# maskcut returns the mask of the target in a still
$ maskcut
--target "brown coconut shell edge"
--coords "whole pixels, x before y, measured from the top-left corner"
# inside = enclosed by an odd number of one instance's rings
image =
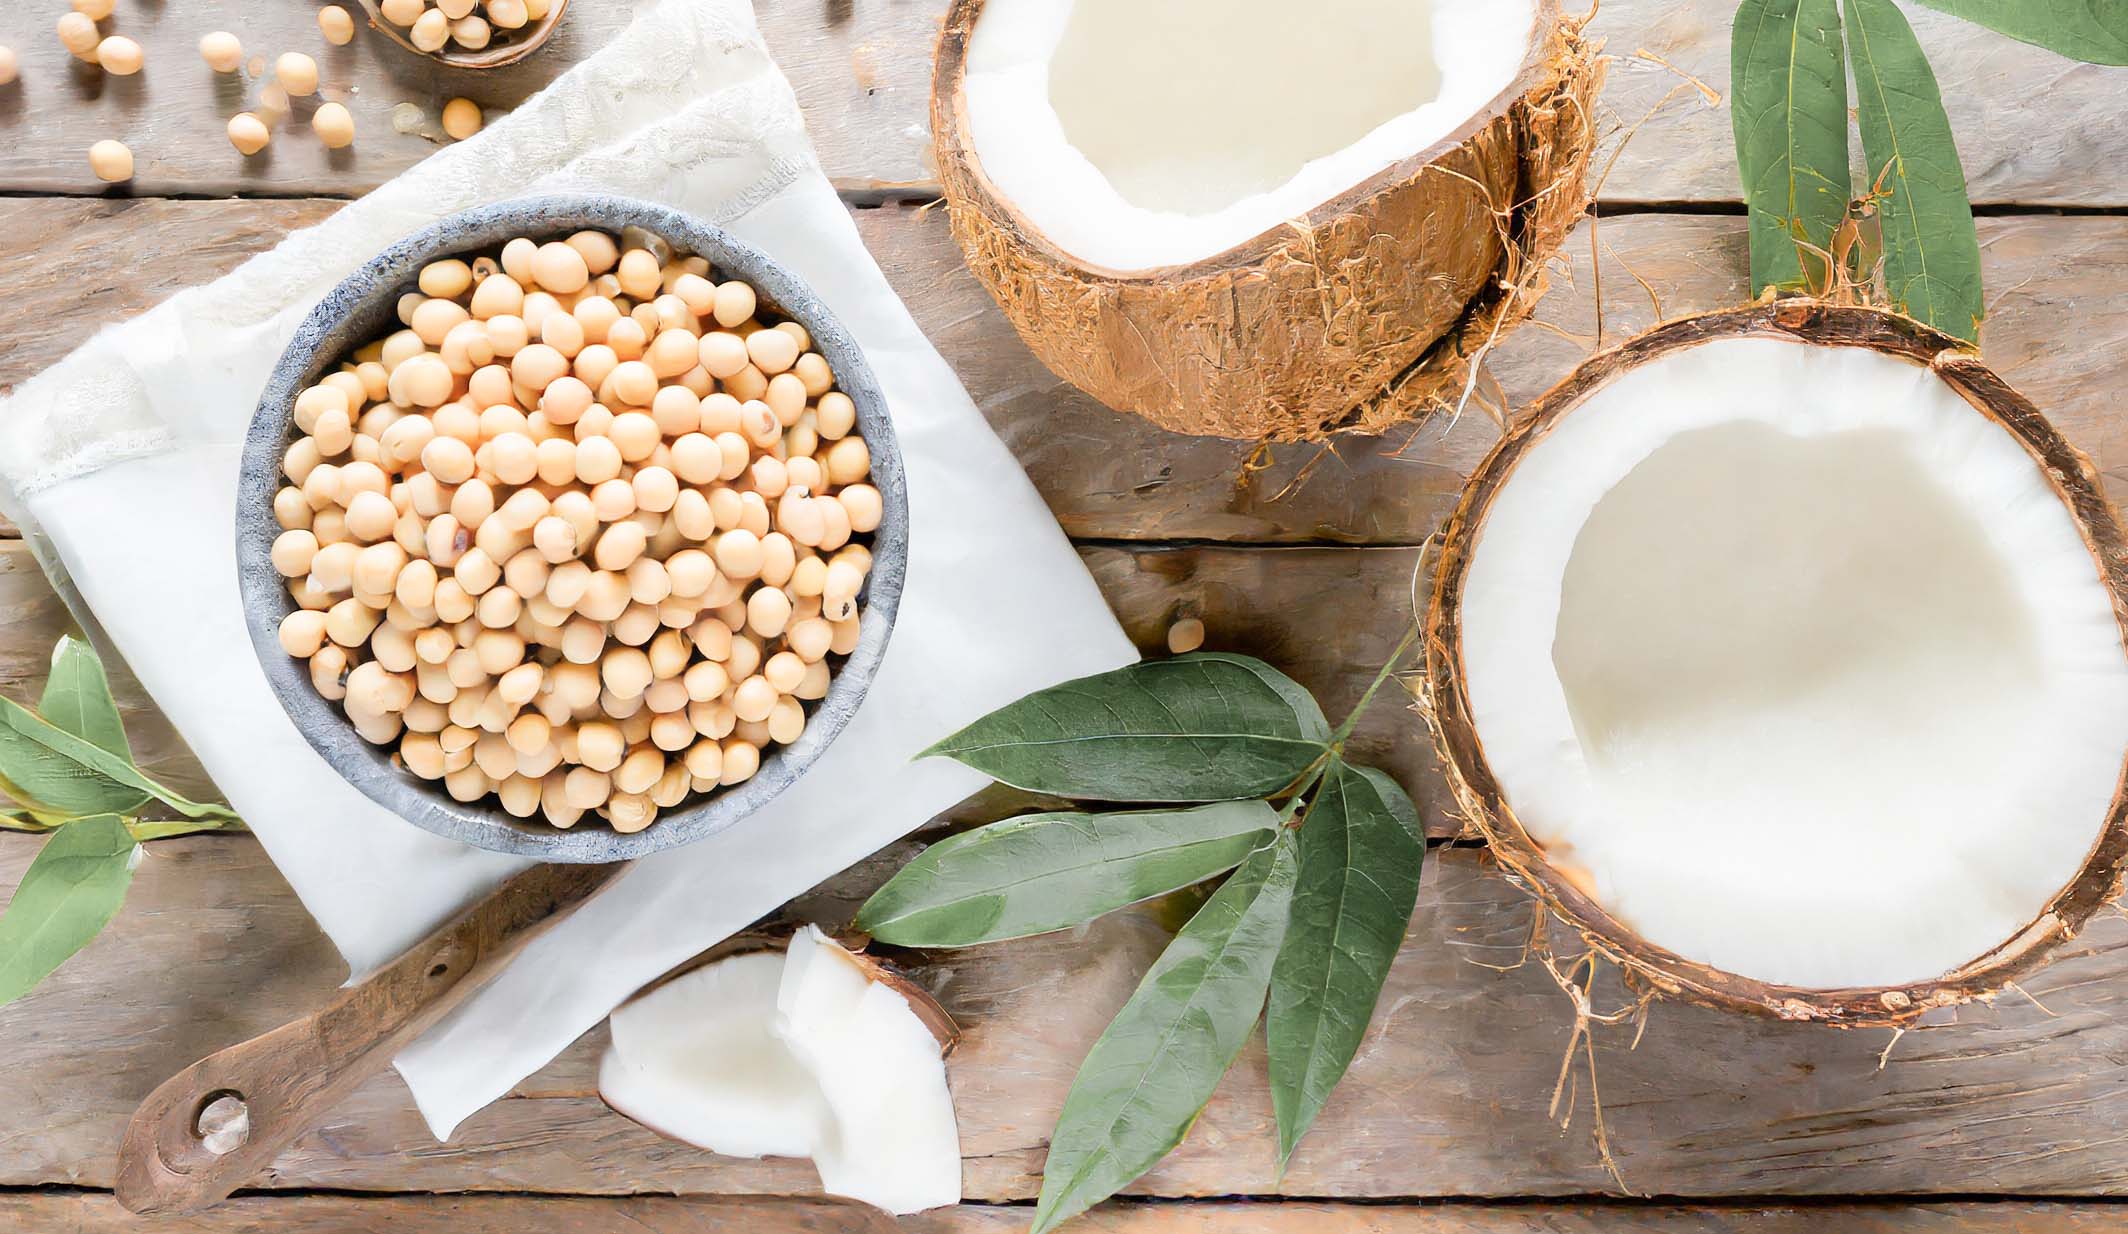
[[[928,991],[883,961],[856,950],[870,943],[867,935],[830,935],[831,940],[843,946],[851,961],[873,982],[886,984],[902,996],[939,1045],[941,1057],[949,1057],[961,1038],[960,1027]],[[636,1001],[684,975],[729,958],[763,951],[786,952],[795,932],[756,930],[732,936],[666,971],[630,996],[622,1005]],[[607,1110],[662,1137],[694,1147],[693,1143],[651,1122],[614,1107],[594,1085],[594,1093]]]
[[[1374,432],[1459,401],[1472,366],[1494,338],[1521,321],[1544,291],[1543,264],[1587,208],[1586,169],[1595,141],[1592,104],[1603,66],[1579,19],[1561,16],[1557,0],[1539,0],[1529,52],[1515,81],[1454,133],[1291,221],[1193,265],[1127,272],[1090,267],[1053,246],[987,179],[968,139],[963,91],[966,46],[986,0],[953,0],[937,47],[931,114],[935,153],[952,229],[971,269],[1033,352],[1055,373],[1106,404],[1176,432],[1262,440],[1314,440],[1343,430]]]
[[[2010,387],[1959,341],[1905,317],[1877,309],[1787,299],[1674,320],[1584,362],[1515,421],[1475,471],[1443,532],[1425,624],[1424,707],[1456,801],[1508,875],[1638,984],[1664,996],[1719,1009],[1851,1027],[1896,1027],[1934,1008],[1988,999],[2045,962],[2052,946],[2073,936],[2119,893],[2128,853],[2128,768],[2124,768],[2101,829],[2080,870],[2035,919],[1988,952],[1936,979],[1887,988],[1812,989],[1761,982],[1685,959],[1640,937],[1587,894],[1517,822],[1488,766],[1463,679],[1460,605],[1473,551],[1493,503],[1529,449],[1592,393],[1638,365],[1715,339],[1746,336],[1779,337],[1816,345],[1862,347],[1924,365],[2023,445],[2071,513],[2093,557],[2128,642],[2128,539],[2089,459],[2067,442],[2037,407]]]
[[[939,1044],[942,1055],[950,1054],[962,1036],[958,1024],[930,992],[890,964],[863,951],[870,943],[870,936],[858,933],[828,934],[871,982],[887,985],[902,995]],[[735,956],[763,951],[787,952],[796,930],[754,930],[735,935],[674,966],[623,1001],[629,1004],[645,997],[679,977]]]

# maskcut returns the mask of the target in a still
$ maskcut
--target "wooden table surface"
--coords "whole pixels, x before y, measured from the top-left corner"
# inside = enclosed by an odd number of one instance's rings
[[[2100,1231],[2128,1218],[2128,970],[2128,927],[2109,917],[2017,993],[1904,1036],[1795,1028],[1658,1005],[1641,1037],[1599,1029],[1595,1059],[1611,1146],[1629,1199],[1595,1149],[1586,1059],[1570,1074],[1568,1124],[1547,1114],[1572,1026],[1569,1005],[1537,965],[1516,968],[1532,910],[1455,831],[1417,718],[1377,706],[1360,745],[1413,789],[1436,836],[1417,916],[1354,1069],[1282,1179],[1276,1175],[1260,1041],[1252,1045],[1182,1149],[1082,1227],[1114,1234],[1591,1231]],[[202,1054],[279,1024],[327,997],[344,975],[336,955],[249,836],[208,836],[152,845],[115,924],[35,993],[0,1011],[0,1228],[29,1230],[762,1231],[893,1229],[875,1212],[818,1199],[808,1165],[723,1159],[667,1142],[605,1111],[594,1095],[597,1030],[438,1146],[396,1076],[383,1076],[278,1162],[257,1192],[190,1222],[137,1223],[110,1202],[112,1151],[125,1115],[157,1082]],[[1133,636],[1153,647],[1178,608],[1203,614],[1214,646],[1261,654],[1316,689],[1333,715],[1350,703],[1403,630],[1414,557],[1495,430],[1481,413],[1384,440],[1282,448],[1254,469],[1248,445],[1165,435],[1065,388],[1030,356],[964,269],[932,200],[924,105],[931,42],[946,0],[758,0],[761,21],[872,253],[1050,502]],[[483,77],[436,70],[366,30],[346,49],[323,44],[311,0],[120,0],[111,28],[145,44],[146,72],[111,80],[66,58],[52,31],[64,0],[0,0],[0,39],[22,58],[23,79],[0,93],[0,390],[45,367],[94,329],[222,272],[422,158],[436,147],[389,124],[395,103],[436,111],[454,93],[505,109],[603,43],[630,15],[622,0],[577,0],[553,45],[524,65]],[[1915,10],[1949,102],[1977,202],[1992,310],[1984,352],[2098,461],[2116,500],[2128,496],[2122,391],[2128,388],[2128,71],[2090,68]],[[1507,399],[1527,401],[1589,351],[1669,314],[1733,303],[1743,291],[1746,250],[1725,112],[1680,83],[1686,73],[1724,90],[1731,0],[1606,0],[1594,26],[1615,57],[1602,119],[1614,140],[1637,123],[1535,324],[1506,342],[1493,368]],[[1079,1058],[1166,938],[1157,908],[1110,917],[1083,933],[932,957],[915,970],[969,1030],[952,1063],[969,1204],[902,1223],[935,1234],[1013,1231],[1029,1217],[1049,1128]],[[328,154],[299,126],[247,163],[220,131],[256,83],[209,75],[192,47],[217,25],[238,32],[254,65],[287,48],[313,53],[361,133],[353,150]],[[33,695],[66,616],[19,540],[0,538],[0,692]],[[792,914],[834,921],[917,847],[901,843],[793,905]],[[138,689],[122,682],[129,719],[154,768],[199,787],[199,771]],[[89,176],[86,147],[109,135],[134,147],[139,174],[127,191],[106,191]],[[0,832],[0,889],[13,887],[39,841]]]

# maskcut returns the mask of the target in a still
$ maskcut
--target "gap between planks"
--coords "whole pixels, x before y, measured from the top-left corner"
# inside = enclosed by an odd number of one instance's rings
[[[1066,1227],[1088,1234],[1618,1234],[1803,1234],[1833,1223],[1845,1234],[2084,1234],[2122,1220],[2119,1206],[2102,1203],[1918,1199],[1814,1204],[1425,1204],[1288,1201],[1270,1204],[1218,1200],[1171,1203],[1111,1202]],[[1031,1208],[972,1204],[896,1219],[860,1205],[812,1198],[554,1197],[405,1194],[364,1196],[306,1193],[274,1196],[241,1195],[203,1214],[157,1222],[165,1234],[308,1234],[389,1228],[397,1234],[516,1234],[527,1229],[567,1229],[576,1234],[968,1234],[1007,1234],[1028,1226]],[[0,1216],[26,1229],[64,1229],[79,1234],[130,1234],[140,1223],[103,1193],[64,1191],[0,1193]]]

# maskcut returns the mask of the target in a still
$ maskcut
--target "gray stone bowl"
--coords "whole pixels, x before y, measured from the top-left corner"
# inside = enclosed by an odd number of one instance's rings
[[[909,520],[904,472],[893,426],[876,378],[848,332],[805,284],[766,255],[712,226],[662,206],[606,195],[538,197],[481,207],[451,216],[398,242],[337,285],[305,319],[275,367],[252,421],[242,457],[235,528],[240,589],[251,640],[272,689],[301,733],[332,767],[369,798],[423,829],[475,846],[555,862],[593,863],[628,859],[714,835],[760,808],[797,780],[844,729],[866,694],[891,635],[906,570]],[[304,664],[280,649],[277,627],[295,604],[270,561],[270,548],[280,529],[271,509],[283,454],[295,435],[291,412],[296,394],[329,372],[357,347],[396,327],[395,304],[430,260],[492,251],[516,235],[558,238],[587,227],[618,233],[629,226],[648,230],[682,251],[706,257],[721,275],[743,278],[757,289],[763,310],[804,324],[856,407],[859,430],[870,448],[873,481],[883,496],[883,519],[869,540],[875,563],[861,599],[864,621],[859,645],[838,667],[827,695],[814,705],[798,742],[766,752],[757,776],[741,784],[690,798],[638,833],[617,834],[593,815],[567,831],[509,815],[492,796],[466,805],[396,764],[390,751],[361,739],[338,705],[317,695]]]

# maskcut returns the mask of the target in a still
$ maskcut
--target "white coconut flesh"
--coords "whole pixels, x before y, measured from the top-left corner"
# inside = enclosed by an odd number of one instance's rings
[[[1745,978],[1805,988],[1883,987],[1930,980],[1986,954],[2029,924],[2076,875],[2097,841],[2128,754],[2128,658],[2106,586],[2069,510],[2016,439],[1923,367],[1868,350],[1752,337],[1714,341],[1641,364],[1599,388],[1528,450],[1494,498],[1471,556],[1461,608],[1462,657],[1475,730],[1509,810],[1555,862],[1647,942]]]
[[[809,1156],[822,1137],[828,1114],[816,1082],[775,1033],[776,1000],[786,965],[782,952],[757,952],[732,957],[676,978],[651,994],[617,1008],[608,1021],[612,1045],[602,1059],[599,1078],[600,1093],[616,1110],[666,1135],[731,1157]]]
[[[968,41],[962,92],[970,143],[989,182],[1045,239],[1088,266],[1124,272],[1187,264],[1211,257],[1318,206],[1448,136],[1487,108],[1516,79],[1535,37],[1536,0],[1324,0],[1299,8],[1282,0],[987,0]]]
[[[824,1190],[901,1214],[959,1202],[960,1158],[957,1127],[939,1043],[899,991],[876,981],[833,941],[809,927],[783,952],[755,952],[728,958],[682,975],[616,1010],[609,1020],[611,1043],[600,1065],[599,1092],[613,1109],[667,1136],[726,1155],[812,1157]]]
[[[814,1075],[831,1115],[812,1154],[824,1187],[830,1193],[860,1197],[892,1212],[903,1213],[959,1202],[960,1160],[956,1121],[939,1044],[899,992],[870,978],[847,953],[809,926],[793,943],[778,997],[778,1031],[795,1057]]]

